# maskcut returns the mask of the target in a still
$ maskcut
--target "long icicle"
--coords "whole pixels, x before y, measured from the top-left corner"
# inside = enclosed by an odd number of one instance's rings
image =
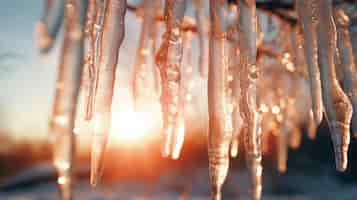
[[[323,108],[321,88],[320,74],[318,65],[317,54],[317,48],[318,48],[316,31],[317,17],[317,0],[296,0],[296,7],[300,23],[301,23],[303,32],[304,40],[303,46],[304,48],[306,63],[307,61],[309,79],[310,83],[310,89],[312,101],[312,108],[315,120],[317,125],[321,123],[323,116]]]
[[[240,108],[241,94],[240,79],[241,67],[239,64],[239,54],[238,41],[231,43],[230,52],[230,56],[231,62],[230,62],[232,69],[232,74],[233,80],[231,85],[232,85],[232,101],[233,106],[232,115],[232,129],[233,127],[232,138],[231,147],[230,151],[231,157],[237,157],[238,155],[239,146],[241,135],[240,137],[242,130],[243,132],[243,122],[242,111]],[[237,34],[237,29],[234,30],[235,34]]]
[[[197,27],[197,32],[199,44],[199,72],[202,78],[206,78],[208,73],[207,56],[208,52],[207,43],[205,39],[206,38],[205,21],[205,16],[204,9],[203,0],[193,0],[193,2],[195,10],[195,16]]]
[[[101,44],[98,70],[97,87],[97,93],[95,99],[95,107],[93,123],[94,123],[94,134],[92,140],[91,167],[91,183],[94,187],[96,185],[100,177],[103,166],[104,151],[106,147],[111,125],[111,110],[114,88],[116,67],[118,63],[118,56],[120,48],[124,38],[125,28],[126,0],[107,0],[106,3],[105,16]]]
[[[86,114],[85,119],[90,121],[93,117],[94,113],[95,102],[95,98],[97,93],[97,89],[99,65],[99,61],[101,54],[101,50],[103,30],[106,6],[107,4],[107,0],[91,0],[89,10],[95,13],[89,13],[87,23],[93,23],[91,28],[90,25],[88,31],[92,31],[89,37],[89,51],[90,55],[88,59],[89,80],[90,82],[89,87],[89,91],[86,102]],[[92,22],[90,20],[95,20]]]
[[[85,11],[87,6],[86,3],[80,0],[67,0],[65,7],[65,14],[64,37],[56,86],[56,90],[50,124],[51,142],[53,146],[53,161],[58,173],[57,183],[58,182],[62,200],[70,200],[72,197],[73,173],[74,168],[75,140],[74,130],[77,104],[78,104],[79,92],[83,64],[84,48],[84,44],[83,39],[84,33]]]
[[[184,131],[183,116],[184,118],[183,110],[184,98],[180,95],[181,87],[181,68],[183,51],[182,40],[182,34],[181,26],[185,12],[186,4],[186,0],[167,0],[165,6],[166,31],[163,37],[163,41],[159,51],[156,57],[156,62],[159,68],[161,79],[161,95],[160,99],[161,103],[163,120],[164,144],[162,154],[165,158],[170,155],[175,159],[177,159],[182,145],[184,135]]]
[[[144,8],[144,13],[140,36],[139,43],[136,54],[136,58],[134,67],[133,82],[132,81],[134,106],[135,110],[137,110],[141,107],[143,103],[148,97],[150,92],[148,87],[149,83],[148,69],[149,65],[149,60],[150,52],[152,52],[153,43],[151,29],[154,23],[154,18],[155,10],[154,12],[155,6],[153,0],[144,0],[143,4]]]
[[[194,82],[193,79],[193,57],[192,40],[193,36],[192,32],[185,32],[183,38],[183,50],[182,67],[181,72],[182,70],[181,85],[182,85],[181,90],[182,91],[181,95],[183,95],[185,103],[190,104],[192,100],[193,93],[192,92]]]
[[[338,68],[343,71],[343,75],[342,86],[344,91],[349,98],[352,104],[354,112],[352,116],[352,132],[356,138],[357,136],[357,71],[354,59],[354,55],[352,45],[351,37],[349,31],[350,19],[346,14],[343,9],[335,8],[334,13],[337,31],[337,48],[339,55],[340,62]]]
[[[240,77],[241,95],[241,108],[245,119],[247,123],[247,133],[245,136],[245,147],[246,159],[252,186],[252,198],[256,200],[261,199],[262,183],[262,167],[261,163],[262,159],[261,145],[260,116],[257,88],[260,70],[256,64],[257,48],[256,42],[257,34],[257,27],[256,4],[256,0],[239,0],[240,15],[239,16],[239,24],[238,28],[240,33],[239,43],[240,55],[240,63],[242,70]]]
[[[332,0],[318,0],[318,19],[319,23],[317,28],[318,32],[318,60],[320,69],[322,84],[322,94],[326,116],[330,130],[334,147],[336,166],[337,171],[342,171],[346,170],[348,161],[348,154],[347,156],[350,140],[349,130],[352,113],[352,107],[347,97],[340,87],[336,76],[334,54],[335,56],[336,44],[336,27],[333,19],[332,6]]]
[[[209,124],[208,145],[209,167],[210,177],[213,199],[217,200],[221,199],[221,190],[227,176],[229,164],[229,147],[231,140],[231,132],[226,130],[226,118],[228,111],[226,93],[226,83],[228,63],[227,64],[226,45],[226,40],[225,13],[225,1],[221,0],[210,0],[210,11],[211,27],[209,45],[209,58],[208,81],[208,102]]]
[[[95,50],[95,46],[94,39],[95,35],[94,32],[96,20],[97,9],[97,5],[96,0],[89,0],[89,3],[87,13],[87,18],[85,30],[85,33],[88,39],[87,46],[87,53],[85,69],[87,73],[83,73],[88,76],[88,80],[86,79],[81,80],[87,81],[89,82],[88,87],[88,93],[84,103],[86,108],[85,111],[85,117],[84,115],[85,120],[89,120],[92,118],[93,112],[93,108],[94,106],[92,105],[93,101],[92,101],[94,94],[93,90],[96,79]]]
[[[151,68],[153,80],[155,94],[156,96],[160,96],[161,88],[160,77],[160,73],[158,69],[155,64],[155,59],[153,59],[151,63]],[[158,34],[159,25],[159,21],[155,20],[154,19],[150,32],[150,37],[152,41],[152,53],[155,55],[157,51],[157,42],[159,37]],[[155,18],[161,14],[162,7],[162,3],[161,0],[154,0],[153,5],[154,3],[154,13],[153,13]]]
[[[64,13],[65,0],[45,0],[45,8],[44,13],[41,19],[37,24],[35,29],[36,33],[37,45],[40,50],[40,51],[44,53],[49,51],[53,45],[62,24]]]

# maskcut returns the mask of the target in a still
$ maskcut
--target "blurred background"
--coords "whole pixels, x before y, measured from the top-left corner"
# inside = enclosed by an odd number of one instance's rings
[[[209,199],[210,192],[206,143],[206,122],[207,118],[206,85],[203,80],[196,76],[192,103],[187,109],[187,134],[181,156],[178,160],[162,159],[159,152],[160,135],[159,130],[161,126],[159,104],[154,102],[149,104],[149,111],[145,113],[137,113],[133,111],[129,83],[131,70],[135,57],[136,46],[140,31],[140,20],[132,13],[128,11],[126,21],[127,26],[125,40],[120,52],[119,65],[113,109],[113,125],[105,161],[103,183],[93,190],[89,185],[89,155],[90,127],[80,127],[77,134],[78,148],[76,161],[78,176],[75,195],[76,199],[178,199],[182,198],[193,199]],[[51,165],[51,148],[47,141],[48,120],[52,105],[61,38],[57,40],[55,48],[47,55],[40,55],[35,47],[34,34],[34,26],[40,18],[43,6],[40,0],[13,0],[1,2],[0,13],[0,199],[59,199],[56,187],[55,171]],[[313,141],[307,138],[306,130],[302,127],[303,135],[301,147],[295,150],[289,149],[288,169],[285,174],[278,173],[276,166],[274,138],[269,140],[269,146],[264,156],[264,180],[263,199],[316,199],[351,200],[357,198],[357,162],[354,158],[357,154],[356,140],[351,139],[349,168],[344,174],[335,171],[332,146],[327,126],[324,121],[318,130],[317,138]],[[243,154],[240,150],[238,158],[232,159],[229,176],[224,187],[224,199],[248,199],[249,185]],[[198,48],[195,40],[192,48]]]

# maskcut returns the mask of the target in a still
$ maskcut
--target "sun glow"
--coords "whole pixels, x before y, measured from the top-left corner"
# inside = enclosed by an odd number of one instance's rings
[[[112,115],[111,136],[116,143],[124,144],[141,143],[145,141],[148,137],[152,137],[155,133],[155,129],[158,124],[158,115],[154,114],[151,112],[138,112],[131,110],[129,111],[113,112]]]

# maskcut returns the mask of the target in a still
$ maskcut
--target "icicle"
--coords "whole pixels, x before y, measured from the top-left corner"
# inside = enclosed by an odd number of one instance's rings
[[[240,76],[241,96],[241,102],[243,114],[248,126],[247,129],[247,134],[245,137],[245,148],[247,164],[252,186],[252,198],[257,200],[261,199],[262,183],[262,167],[261,162],[262,158],[261,145],[260,114],[258,103],[257,87],[259,75],[259,69],[256,63],[257,47],[256,43],[257,33],[256,0],[240,0],[239,5],[240,11],[239,24],[238,28],[240,33],[239,43],[240,55],[240,66],[243,68]]]
[[[155,93],[158,97],[159,96],[161,91],[160,77],[160,73],[158,69],[155,65],[155,59],[153,59],[151,68],[153,77],[154,87]],[[156,20],[154,20],[151,28],[150,35],[152,42],[152,53],[155,55],[157,51],[158,36],[159,22]],[[162,4],[161,0],[154,0],[153,5],[154,3],[154,18],[155,18],[161,14],[161,4]]]
[[[226,86],[227,71],[228,67],[226,51],[226,41],[225,12],[224,14],[225,5],[224,1],[210,0],[210,11],[211,27],[209,45],[209,59],[208,82],[208,102],[209,124],[208,145],[209,167],[210,176],[213,198],[217,200],[221,199],[221,189],[225,181],[228,172],[229,162],[229,147],[231,140],[231,131],[227,131],[226,117],[229,113],[227,105]]]
[[[309,76],[307,76],[307,65],[304,53],[304,47],[303,49],[304,39],[302,33],[301,26],[295,26],[292,31],[292,47],[293,63],[298,73],[298,75],[302,76],[304,79]]]
[[[290,130],[289,137],[289,146],[293,149],[297,149],[299,148],[301,144],[302,136],[300,131],[298,127],[294,127]]]
[[[285,173],[287,169],[288,150],[288,133],[289,131],[285,125],[284,124],[282,128],[281,126],[281,130],[278,130],[277,137],[277,163],[278,171],[281,173]]]
[[[75,146],[75,137],[73,132],[75,124],[76,109],[79,96],[79,92],[83,62],[84,49],[83,40],[86,3],[80,0],[67,0],[65,7],[64,39],[61,54],[61,58],[58,73],[55,96],[49,130],[51,134],[51,142],[53,146],[53,161],[58,173],[58,182],[61,194],[62,200],[67,200],[71,199],[72,193]]]
[[[350,20],[343,10],[337,8],[334,10],[334,14],[337,30],[337,47],[340,63],[337,67],[342,71],[343,75],[342,86],[344,91],[349,98],[352,104],[354,112],[352,116],[352,131],[355,137],[357,137],[357,74],[352,45],[349,30]]]
[[[164,148],[162,154],[165,158],[170,155],[175,159],[178,158],[179,152],[181,148],[184,134],[183,111],[184,98],[180,95],[181,87],[181,70],[183,46],[182,45],[182,32],[180,26],[183,20],[186,4],[186,0],[167,0],[165,6],[166,32],[163,37],[163,41],[156,58],[156,62],[160,71],[162,89],[160,98],[162,110],[164,139]]]
[[[182,69],[181,68],[182,74],[181,80],[182,90],[182,94],[186,103],[188,104],[191,102],[193,94],[192,95],[193,83],[193,61],[192,36],[192,32],[185,32],[183,38],[183,50]]]
[[[51,49],[60,29],[63,20],[64,10],[65,0],[45,0],[45,7],[44,14],[41,19],[41,20],[36,26],[36,33],[37,45],[41,52],[45,53],[46,52]]]
[[[96,0],[90,0],[89,3],[87,14],[87,19],[85,32],[87,37],[88,37],[88,46],[87,50],[86,67],[88,73],[84,73],[88,75],[89,88],[88,92],[87,97],[85,100],[86,111],[85,112],[85,120],[89,120],[92,118],[93,114],[93,107],[94,107],[93,103],[96,78],[97,73],[97,69],[95,63],[95,44],[94,40],[95,34],[94,30],[95,30],[96,17],[97,13],[97,7]]]
[[[118,55],[120,47],[124,38],[125,28],[124,19],[125,21],[126,5],[126,0],[107,0],[105,7],[105,20],[104,18],[102,37],[99,50],[98,70],[97,85],[95,100],[95,109],[93,118],[94,128],[94,134],[92,140],[91,171],[91,183],[94,187],[97,183],[102,171],[104,153],[110,129],[111,119],[111,109],[114,89],[116,68],[118,61]]]
[[[319,0],[318,11],[318,19],[320,23],[318,25],[318,60],[320,69],[322,84],[322,95],[327,119],[331,134],[331,136],[334,146],[336,165],[337,170],[344,171],[347,167],[347,153],[349,146],[350,139],[349,132],[349,126],[352,114],[352,107],[347,97],[343,92],[338,83],[335,70],[335,62],[334,58],[336,47],[336,29],[332,14],[332,0]]]
[[[154,2],[151,0],[144,0],[143,5],[144,3],[144,14],[141,31],[138,48],[137,48],[135,65],[134,66],[134,73],[132,85],[133,89],[134,106],[136,110],[140,108],[145,100],[147,100],[150,95],[150,91],[148,87],[149,83],[148,69],[149,65],[149,58],[152,46],[153,41],[151,37],[151,28],[155,28],[157,27],[152,27],[154,18]]]
[[[307,129],[308,137],[312,140],[314,140],[316,137],[317,132],[317,128],[316,123],[314,119],[312,110],[310,110],[309,114],[309,118],[307,124]]]
[[[240,79],[240,75],[241,71],[239,63],[239,50],[236,44],[232,44],[230,59],[231,57],[233,64],[232,62],[233,67],[232,74],[233,79],[232,84],[232,100],[233,104],[232,119],[233,132],[232,134],[231,153],[231,157],[237,157],[239,148],[239,143],[240,143],[239,139],[243,128],[243,119],[241,115],[240,103],[241,99]]]
[[[199,58],[199,72],[202,78],[206,78],[208,74],[207,56],[208,54],[207,50],[208,50],[207,46],[206,37],[205,22],[205,18],[203,0],[193,0],[193,2],[195,10],[195,16],[197,27],[197,32],[199,44],[199,53],[200,51]]]
[[[323,107],[321,91],[321,87],[320,74],[318,66],[317,55],[317,46],[318,48],[316,32],[317,16],[317,0],[304,1],[302,0],[296,0],[296,5],[299,19],[302,26],[304,38],[304,42],[303,44],[305,53],[305,57],[308,67],[308,71],[310,84],[310,88],[312,100],[312,107],[316,124],[319,125],[322,120],[323,116]]]
[[[102,50],[101,50],[104,21],[105,13],[107,2],[107,0],[96,0],[95,10],[96,14],[95,19],[95,23],[93,26],[93,36],[92,36],[94,40],[88,42],[93,42],[91,45],[93,49],[89,64],[89,76],[90,80],[88,97],[87,97],[86,120],[90,120],[93,118],[94,112],[95,103],[95,99],[97,92],[98,77],[99,63],[100,54]],[[93,17],[92,15],[91,18]]]

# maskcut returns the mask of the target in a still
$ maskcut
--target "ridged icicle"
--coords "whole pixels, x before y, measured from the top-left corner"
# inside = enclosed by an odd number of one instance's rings
[[[351,38],[349,30],[350,20],[346,14],[343,9],[335,8],[334,12],[334,16],[336,24],[337,30],[337,46],[339,62],[336,62],[337,66],[336,67],[342,70],[343,77],[342,82],[342,86],[344,91],[347,95],[352,104],[354,112],[352,116],[352,132],[356,138],[357,136],[357,74],[354,55]]]
[[[318,29],[318,61],[320,69],[320,73],[322,82],[322,95],[326,116],[330,130],[334,148],[336,165],[337,171],[342,171],[346,170],[348,161],[348,154],[347,156],[350,140],[350,135],[349,131],[352,114],[352,107],[347,96],[344,93],[339,85],[336,75],[335,66],[336,37],[336,29],[333,17],[332,4],[332,0],[318,0],[318,22],[319,20]]]
[[[225,13],[225,1],[221,0],[210,0],[210,9],[211,29],[209,39],[209,58],[208,81],[208,104],[209,122],[208,145],[209,167],[209,171],[212,190],[212,199],[217,200],[221,200],[221,190],[227,176],[229,165],[229,148],[231,140],[231,131],[227,131],[227,127],[226,117],[229,113],[227,103],[226,89],[227,85],[226,82],[228,66],[227,58],[226,45],[227,36],[225,22],[226,24]]]
[[[174,159],[178,158],[183,143],[184,135],[184,97],[179,93],[182,89],[181,81],[182,75],[181,69],[183,52],[183,34],[181,28],[186,6],[186,0],[167,0],[165,7],[166,31],[163,37],[162,44],[156,58],[156,62],[159,68],[161,80],[161,95],[160,99],[162,111],[163,126],[162,130],[164,134],[164,147],[162,153],[164,157],[170,156]]]
[[[262,185],[262,165],[261,134],[260,125],[261,119],[259,107],[258,90],[259,68],[256,64],[257,50],[257,45],[256,41],[257,35],[257,27],[256,4],[256,0],[239,0],[239,6],[240,12],[238,29],[240,34],[239,42],[240,58],[240,66],[242,69],[240,77],[241,95],[242,93],[241,102],[241,108],[247,124],[247,132],[244,140],[245,146],[246,160],[250,178],[251,179],[252,199],[257,200],[261,199]]]
[[[116,67],[118,63],[118,56],[121,45],[124,38],[125,28],[124,19],[125,21],[126,5],[126,0],[107,0],[105,7],[105,16],[103,26],[102,38],[100,42],[98,66],[98,72],[94,110],[93,120],[94,132],[92,140],[91,167],[91,183],[94,187],[97,183],[102,171],[104,158],[104,154],[111,125],[111,109],[114,90]]]

